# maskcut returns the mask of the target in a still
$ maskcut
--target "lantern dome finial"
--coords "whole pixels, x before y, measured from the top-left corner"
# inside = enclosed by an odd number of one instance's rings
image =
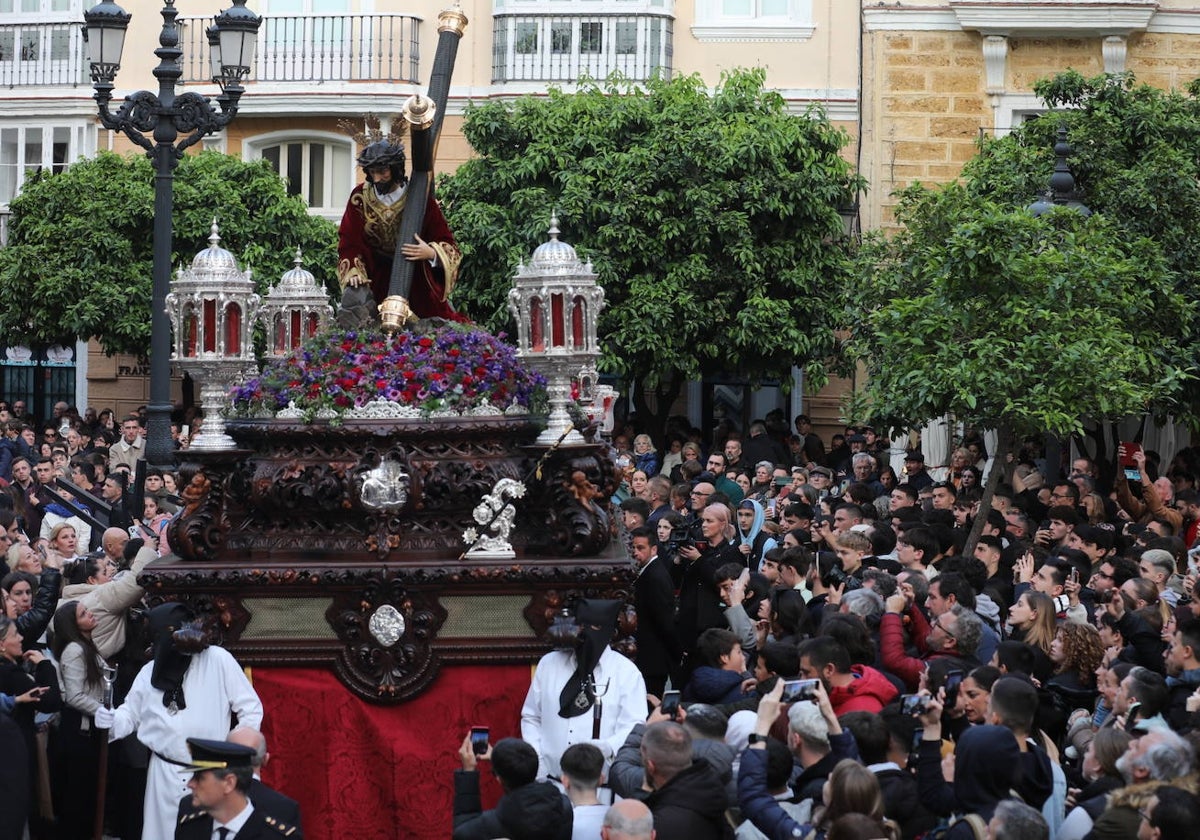
[[[578,266],[579,261],[576,251],[572,246],[558,239],[560,232],[556,209],[552,214],[548,231],[549,240],[540,245],[534,252],[528,265],[528,269],[536,273],[543,270]]]
[[[192,270],[198,272],[208,272],[212,273],[229,272],[239,273],[239,269],[235,258],[232,253],[220,246],[221,240],[217,219],[214,217],[212,222],[208,239],[209,247],[197,253],[192,262]]]

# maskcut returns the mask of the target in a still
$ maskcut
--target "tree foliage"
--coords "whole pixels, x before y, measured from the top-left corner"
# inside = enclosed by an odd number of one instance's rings
[[[146,353],[150,336],[154,172],[145,156],[125,157],[103,152],[95,158],[81,161],[56,174],[44,172],[33,175],[13,202],[9,246],[0,250],[0,333],[32,343],[97,338],[108,353]],[[303,248],[305,265],[326,288],[336,289],[336,227],[328,221],[309,215],[302,199],[288,195],[283,180],[264,162],[249,163],[212,151],[183,157],[174,175],[174,266],[188,263],[207,243],[213,218],[218,220],[223,247],[231,251],[243,265],[252,268],[259,292],[263,293],[293,266],[295,247]]]
[[[1088,207],[1108,220],[1115,236],[1131,241],[1144,236],[1156,243],[1173,275],[1175,288],[1193,302],[1200,300],[1200,206],[1200,82],[1194,82],[1187,91],[1168,91],[1137,83],[1132,73],[1088,78],[1070,70],[1035,84],[1035,90],[1055,111],[1027,123],[1010,136],[984,141],[979,155],[964,167],[964,182],[972,193],[1018,207],[1028,204],[1035,195],[1044,191],[1053,165],[1054,132],[1065,125],[1074,151],[1069,163]],[[1200,379],[1192,378],[1148,407],[1156,414],[1188,415],[1200,399]],[[1200,326],[1191,319],[1177,320],[1160,316],[1153,321],[1161,342],[1183,349],[1200,342]]]
[[[1159,324],[1191,318],[1195,307],[1175,289],[1175,278],[1158,244],[1149,238],[1126,235],[1104,216],[1083,217],[1063,208],[1037,219],[1023,208],[1003,207],[956,184],[935,192],[916,186],[903,193],[898,214],[906,228],[892,240],[874,239],[861,251],[865,269],[851,313],[851,349],[868,366],[868,391],[875,420],[897,428],[912,428],[946,413],[980,428],[1003,428],[1016,435],[1080,431],[1082,418],[1115,418],[1143,412],[1157,401],[1170,398],[1191,373],[1181,349],[1163,341]]]
[[[740,71],[726,76],[717,90],[709,92],[697,76],[651,81],[640,87],[622,83],[586,84],[575,95],[553,90],[547,96],[484,104],[469,111],[463,131],[478,155],[441,183],[440,196],[466,258],[455,302],[494,329],[513,329],[505,300],[516,265],[545,239],[551,211],[557,209],[563,236],[596,269],[608,303],[599,323],[605,350],[601,368],[657,392],[659,406],[669,405],[685,381],[720,372],[741,372],[755,379],[787,378],[792,364],[816,363],[811,377],[820,382],[820,363],[834,350],[833,302],[850,264],[836,240],[842,225],[837,211],[861,185],[840,151],[849,139],[819,112],[790,116],[780,95],[765,89],[762,71]]]

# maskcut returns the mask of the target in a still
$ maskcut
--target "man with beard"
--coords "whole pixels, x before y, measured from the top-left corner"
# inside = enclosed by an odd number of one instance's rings
[[[178,802],[189,790],[180,768],[189,766],[188,738],[223,740],[229,734],[231,712],[237,715],[239,725],[261,729],[263,705],[234,657],[222,648],[208,646],[189,609],[180,603],[167,603],[150,610],[146,620],[153,651],[153,661],[147,663],[137,675],[124,703],[116,710],[98,709],[94,718],[97,729],[108,729],[110,742],[136,732],[139,741],[152,751],[144,807],[144,838],[166,838],[174,836]]]
[[[568,746],[581,742],[593,743],[604,754],[606,762],[611,760],[634,726],[645,719],[646,691],[644,679],[633,662],[609,647],[622,607],[622,601],[586,599],[579,602],[576,611],[579,633],[574,648],[551,651],[540,660],[521,712],[521,738],[534,747],[539,756],[538,778],[560,775],[559,759]]]
[[[364,169],[367,180],[352,190],[339,229],[339,261],[336,274],[343,289],[368,287],[376,304],[381,303],[388,293],[392,269],[397,249],[397,237],[407,197],[406,157],[403,145],[393,140],[379,139],[364,148],[357,161]],[[408,301],[418,318],[439,317],[460,321],[467,320],[454,311],[447,300],[456,281],[461,254],[431,189],[426,200],[426,212],[422,230],[415,242],[399,245],[400,256],[418,264]]]

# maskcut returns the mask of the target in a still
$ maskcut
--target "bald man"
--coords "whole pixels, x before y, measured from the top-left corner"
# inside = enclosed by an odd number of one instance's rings
[[[601,840],[654,840],[656,833],[653,826],[653,817],[648,807],[641,800],[631,799],[622,799],[611,806],[606,813],[601,830]]]
[[[110,527],[103,532],[101,546],[107,558],[118,567],[124,562],[124,550],[130,538],[128,533],[125,529],[117,527]]]
[[[297,802],[265,785],[260,778],[261,769],[270,759],[265,738],[260,731],[249,727],[238,727],[229,733],[225,741],[254,749],[255,754],[252,760],[253,778],[251,782],[248,796],[255,809],[263,812],[266,816],[289,826],[301,826],[300,809]],[[178,816],[181,818],[198,810],[193,805],[193,797],[189,795],[182,798],[179,804]],[[298,831],[288,836],[293,840],[302,839],[302,835]]]

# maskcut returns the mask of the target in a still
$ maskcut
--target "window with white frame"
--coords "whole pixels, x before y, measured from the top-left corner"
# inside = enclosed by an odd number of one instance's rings
[[[812,0],[696,0],[696,21],[691,30],[694,37],[701,42],[728,41],[797,41],[810,39],[815,29],[812,14]]]
[[[0,0],[0,85],[54,85],[83,82],[83,68],[77,58],[83,54],[81,27],[77,23],[82,14],[82,0]]]
[[[312,213],[333,219],[341,218],[348,195],[355,184],[355,166],[353,158],[353,143],[349,138],[331,134],[311,134],[277,133],[252,139],[246,143],[246,158],[252,160],[265,159],[285,181],[289,194],[302,196]]]
[[[0,122],[0,210],[4,210],[20,191],[30,173],[41,170],[60,172],[82,153],[82,126],[50,125],[32,126],[22,123],[7,124]]]
[[[20,16],[52,16],[59,17],[77,12],[82,12],[82,0],[0,0],[0,14],[13,17]]]

